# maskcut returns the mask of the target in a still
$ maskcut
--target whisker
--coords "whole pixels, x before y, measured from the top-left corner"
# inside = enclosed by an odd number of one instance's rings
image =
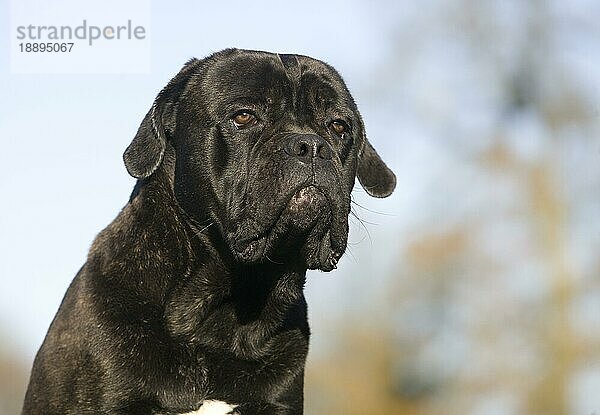
[[[351,215],[352,215],[361,222],[362,225],[367,224],[375,226],[379,226],[380,224],[381,223],[372,222],[358,217],[356,213],[355,212],[351,210]]]
[[[264,256],[267,260],[274,264],[279,265],[283,265],[284,263],[277,262],[273,260],[265,253]]]
[[[200,221],[197,220],[190,215],[184,212],[185,218],[190,226],[194,232],[194,234],[199,235],[203,233],[213,225],[216,223],[210,219],[212,218],[207,218],[206,220]]]
[[[347,251],[349,255],[350,255],[355,263],[358,264],[358,261],[356,257],[352,251],[349,245],[347,248]]]
[[[199,231],[199,233],[202,233],[215,223],[216,222],[212,222],[206,226]]]
[[[372,247],[372,239],[369,231],[366,225],[365,224],[365,221],[362,219],[351,209],[350,214],[359,221],[360,224],[365,231],[369,239],[370,244]],[[368,222],[366,222],[366,223],[370,223]]]
[[[351,198],[351,203],[355,205],[360,208],[372,213],[385,216],[388,216],[395,217],[399,215],[392,213],[387,213],[373,210],[366,207],[356,202]]]

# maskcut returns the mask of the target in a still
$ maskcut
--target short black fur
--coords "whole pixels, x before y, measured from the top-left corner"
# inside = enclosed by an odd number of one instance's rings
[[[328,65],[309,57],[230,49],[201,60],[190,60],[159,94],[123,157],[129,174],[139,179],[128,203],[113,222],[96,237],[87,260],[71,284],[35,360],[22,414],[180,414],[198,410],[206,400],[218,400],[237,405],[234,411],[240,414],[300,414],[303,410],[303,381],[309,334],[306,303],[303,292],[307,268],[331,271],[346,248],[351,193],[356,173],[370,195],[381,197],[391,194],[396,180],[366,139],[363,123],[353,100],[338,73]],[[241,128],[231,118],[242,109],[255,117],[252,125]],[[337,118],[353,127],[338,137],[329,126]]]

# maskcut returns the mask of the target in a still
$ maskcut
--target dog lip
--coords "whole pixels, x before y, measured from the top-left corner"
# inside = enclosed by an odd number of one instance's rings
[[[236,253],[239,258],[245,261],[251,261],[255,260],[261,256],[266,244],[266,236],[257,236],[259,237],[249,240],[236,242],[235,247]]]
[[[314,185],[304,182],[292,191],[288,193],[289,197],[281,199],[286,201],[274,217],[273,222],[258,233],[252,234],[248,236],[238,233],[231,233],[230,236],[232,250],[235,256],[243,262],[251,262],[259,260],[273,244],[273,232],[284,222],[290,225],[292,224],[288,222],[290,213],[292,218],[297,218],[302,216],[302,212],[308,209],[314,209],[319,206],[326,206],[331,211],[330,205],[330,200],[327,196],[325,191]],[[314,215],[308,215],[306,219],[311,223],[295,223],[301,228],[311,228],[320,215],[316,211]]]
[[[288,225],[292,225],[298,229],[306,229],[312,227],[317,220],[323,216],[323,209],[329,209],[329,200],[322,190],[313,185],[309,185],[300,188],[290,197],[281,216],[287,216]]]
[[[304,205],[323,202],[329,205],[330,201],[326,191],[314,185],[307,185],[299,188],[293,195],[288,203],[293,202],[297,204]]]
[[[250,237],[242,238],[237,239],[233,244],[235,251],[242,254],[251,249],[255,247],[258,242],[262,239],[266,238],[267,231],[263,234],[258,234]]]
[[[312,185],[302,187],[295,192],[289,201],[295,204],[310,203],[316,198],[326,198],[323,191],[317,187]]]

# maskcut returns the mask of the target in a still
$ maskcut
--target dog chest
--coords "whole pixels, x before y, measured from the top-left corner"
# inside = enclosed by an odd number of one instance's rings
[[[206,400],[198,410],[191,412],[186,413],[181,415],[222,415],[231,414],[237,405],[230,404],[222,401],[214,400]]]

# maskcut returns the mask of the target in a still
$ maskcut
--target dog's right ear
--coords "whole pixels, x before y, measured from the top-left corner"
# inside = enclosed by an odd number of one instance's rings
[[[151,175],[161,163],[166,147],[166,143],[165,132],[157,112],[160,112],[160,106],[156,100],[150,110],[146,115],[141,124],[133,140],[123,154],[124,163],[129,174],[136,178],[145,178]]]
[[[158,167],[162,162],[167,143],[167,134],[173,132],[175,124],[177,105],[191,75],[200,61],[193,59],[186,63],[180,71],[161,91],[157,96],[151,108],[144,118],[133,140],[123,154],[124,163],[129,174],[137,179],[149,177]]]

